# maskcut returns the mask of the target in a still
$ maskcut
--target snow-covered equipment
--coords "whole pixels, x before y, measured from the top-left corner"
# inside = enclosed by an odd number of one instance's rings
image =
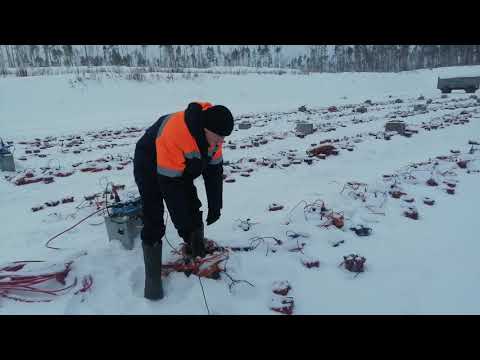
[[[368,236],[371,234],[372,230],[371,228],[363,226],[364,225],[357,225],[359,226],[351,227],[350,230],[354,231],[357,236]]]
[[[244,121],[240,123],[239,122],[238,129],[244,130],[245,129],[250,129],[252,125],[251,124],[249,121]]]
[[[2,139],[0,139],[0,170],[3,171],[15,171],[15,165],[13,155],[10,149],[11,145],[8,145],[4,143]]]
[[[385,131],[395,131],[400,134],[404,134],[406,130],[406,126],[405,122],[396,120],[392,120],[394,121],[388,121],[385,126]]]
[[[427,111],[427,105],[425,104],[416,104],[415,103],[413,111],[414,110],[415,111]]]
[[[297,123],[296,128],[296,132],[304,135],[308,135],[313,133],[314,132],[314,128],[312,123],[303,121],[304,122],[301,122]]]
[[[366,259],[365,257],[355,254],[351,254],[347,256],[343,256],[344,261],[338,266],[344,266],[347,271],[358,273],[363,272],[365,271],[364,266]]]

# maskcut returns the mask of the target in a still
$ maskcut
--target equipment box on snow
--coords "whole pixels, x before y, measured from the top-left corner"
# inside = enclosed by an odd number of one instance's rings
[[[296,126],[296,132],[306,135],[308,135],[314,132],[314,128],[312,123],[306,122],[298,122]]]
[[[392,121],[388,121],[385,125],[385,131],[395,131],[402,135],[404,134],[406,129],[406,125],[403,121],[393,120]]]
[[[13,155],[12,153],[0,153],[0,170],[3,171],[15,171],[15,167]]]
[[[122,244],[124,248],[128,250],[133,250],[134,240],[138,235],[142,229],[143,225],[141,218],[137,217],[123,216],[108,216],[104,218],[109,238],[110,241],[115,240],[119,240]]]

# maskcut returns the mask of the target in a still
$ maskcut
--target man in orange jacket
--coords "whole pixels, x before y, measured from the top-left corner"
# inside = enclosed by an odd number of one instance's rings
[[[222,144],[225,136],[230,135],[233,129],[233,116],[227,107],[219,105],[214,106],[209,103],[194,103],[189,104],[186,110],[162,116],[153,124],[137,142],[134,159],[134,175],[143,203],[143,227],[141,235],[145,267],[145,297],[152,300],[164,298],[161,277],[162,240],[165,233],[163,217],[164,210],[163,201],[165,201],[173,223],[179,235],[186,242],[186,253],[193,257],[205,257],[203,222],[201,207],[193,181],[202,174],[204,179],[208,205],[207,226],[220,219],[222,206],[223,172]]]

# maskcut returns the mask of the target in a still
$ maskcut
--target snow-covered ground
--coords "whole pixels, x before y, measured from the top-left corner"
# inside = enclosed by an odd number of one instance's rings
[[[229,106],[240,122],[247,119],[254,125],[248,130],[235,130],[225,147],[225,174],[236,182],[224,184],[224,207],[221,220],[206,229],[206,235],[222,246],[248,246],[254,237],[266,237],[254,251],[231,253],[226,270],[235,279],[247,280],[255,287],[242,282],[229,289],[230,280],[223,274],[219,280],[201,279],[211,314],[271,314],[272,286],[277,281],[289,281],[295,303],[294,314],[477,314],[480,273],[476,264],[477,245],[476,204],[480,201],[477,145],[468,145],[469,140],[480,141],[480,104],[461,90],[442,98],[436,87],[437,77],[474,75],[480,73],[480,66],[415,71],[395,74],[359,73],[295,75],[201,75],[195,80],[180,79],[145,82],[105,79],[72,86],[69,76],[0,79],[0,138],[14,142],[18,174],[3,172],[0,181],[0,267],[13,261],[44,260],[55,265],[75,258],[69,278],[92,275],[93,284],[89,291],[75,295],[74,289],[47,303],[24,303],[0,297],[0,314],[203,314],[207,312],[198,278],[174,272],[164,279],[166,298],[156,303],[143,299],[143,261],[139,237],[132,251],[124,250],[118,241],[109,242],[101,216],[93,216],[51,243],[61,250],[45,248],[45,241],[76,223],[97,209],[82,201],[84,196],[103,191],[108,181],[127,186],[120,194],[124,198],[137,192],[128,160],[141,133],[131,127],[145,128],[163,114],[184,108],[191,100],[208,101]],[[316,226],[325,222],[315,214],[305,214],[303,200],[309,204],[319,199],[344,216],[345,224],[342,228]],[[395,116],[419,132],[410,137],[395,135],[384,141],[384,123]],[[330,138],[340,154],[306,164],[307,150]],[[67,177],[54,177],[54,182],[15,186],[14,182],[27,172],[43,177],[48,171],[73,173]],[[365,271],[357,276],[338,265],[352,252],[366,257]],[[302,139],[294,135],[295,123],[299,120],[311,121],[318,130]],[[355,198],[352,188],[341,191],[348,182],[368,183],[365,203]],[[391,183],[382,176],[397,173],[397,188],[408,194],[397,200],[389,195]],[[73,195],[76,201],[32,212],[32,207]],[[358,225],[372,227],[372,235],[358,238],[350,227]],[[169,220],[166,237],[175,248],[181,241]],[[34,138],[45,139],[52,147],[40,150],[44,157],[29,151],[37,149]],[[406,166],[442,156],[449,156],[433,168],[433,162],[405,170]],[[419,211],[418,221],[401,215],[413,204]],[[178,258],[164,242],[164,263]],[[113,169],[94,173],[80,171],[92,165]],[[307,268],[301,264],[307,259],[320,261],[320,268]],[[412,110],[415,104],[423,104],[432,98],[426,112]],[[206,202],[202,180],[196,182],[205,209]],[[456,185],[454,195],[446,193],[444,181]],[[429,187],[424,183],[432,175],[441,186]],[[238,226],[247,219],[254,223],[247,232]],[[281,211],[267,211],[272,202],[285,206]],[[310,236],[288,239],[290,231],[305,233]],[[426,206],[421,200],[427,196],[436,200],[435,206]],[[352,112],[368,100],[366,113]],[[469,161],[465,170],[456,165],[457,160]],[[289,251],[305,242],[302,252]],[[75,140],[83,141],[78,146],[65,146]],[[101,130],[113,130],[103,137],[97,135]],[[262,161],[277,164],[272,168],[261,165]],[[409,196],[416,198],[411,205],[403,200]],[[306,105],[307,112],[296,111],[300,105]],[[329,106],[337,106],[338,112],[328,112]],[[268,236],[283,241],[280,246]]]

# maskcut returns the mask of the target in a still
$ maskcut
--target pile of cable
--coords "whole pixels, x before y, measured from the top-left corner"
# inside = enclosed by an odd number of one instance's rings
[[[36,260],[38,261],[16,261],[0,267],[0,297],[25,303],[48,302],[52,301],[55,297],[63,295],[68,291],[76,287],[78,282],[77,277],[68,276],[72,270],[73,260],[59,264],[48,264],[44,261]],[[89,290],[93,283],[93,279],[89,274],[83,278],[81,286],[74,294],[84,293]]]

